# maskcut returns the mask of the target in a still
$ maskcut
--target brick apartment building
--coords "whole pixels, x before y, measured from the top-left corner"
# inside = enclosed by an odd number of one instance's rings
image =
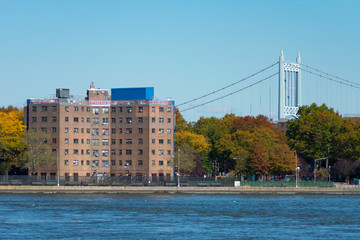
[[[25,111],[25,123],[28,130],[41,131],[47,132],[51,138],[46,141],[57,154],[57,166],[38,167],[37,174],[44,179],[54,179],[58,176],[77,181],[81,177],[126,176],[137,176],[158,178],[173,177],[174,125],[174,101],[163,101],[154,100],[154,88],[119,88],[111,89],[111,95],[104,89],[96,89],[93,84],[87,91],[87,97],[83,99],[70,98],[69,89],[56,89],[56,98],[48,100],[42,99],[28,99]]]

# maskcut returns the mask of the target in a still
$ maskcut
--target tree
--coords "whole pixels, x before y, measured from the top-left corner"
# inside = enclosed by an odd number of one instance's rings
[[[39,131],[40,132],[32,131],[28,131],[26,135],[27,150],[25,156],[26,162],[26,166],[33,175],[35,174],[39,167],[48,166],[54,166],[56,163],[56,153],[53,153],[51,148],[47,143],[47,139],[51,138],[47,133]]]
[[[19,167],[21,156],[23,154],[25,147],[25,143],[23,137],[25,131],[25,127],[21,119],[20,120],[21,115],[20,111],[11,111],[7,112],[1,111],[0,114],[0,168],[1,174],[9,175],[8,174],[12,167]]]
[[[288,137],[288,143],[291,148],[294,149],[310,164],[314,159],[328,156],[331,162],[334,162],[338,156],[336,149],[335,139],[339,134],[344,121],[338,113],[325,105],[317,106],[315,103],[310,106],[301,106],[299,109],[299,118],[290,121],[285,135]]]

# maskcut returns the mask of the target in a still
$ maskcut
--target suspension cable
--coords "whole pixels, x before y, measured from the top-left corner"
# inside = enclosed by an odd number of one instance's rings
[[[177,105],[177,107],[193,102],[211,95],[226,89],[237,84],[246,80],[262,72],[263,72],[279,63],[280,62],[277,62],[257,72],[242,79],[238,81],[224,87],[214,91],[206,94],[204,95],[193,99],[182,103]]]
[[[278,72],[275,73],[265,78],[247,86],[242,88],[238,90],[222,96],[217,98],[195,106],[187,108],[188,109],[181,110],[181,112],[183,112],[199,107],[216,101],[232,95],[239,92],[251,87],[260,83],[268,79],[277,75],[278,75]]]
[[[320,70],[304,64],[302,63],[300,64],[305,67],[306,67],[321,73],[334,78],[347,82],[347,83],[356,85],[360,86],[360,83],[353,82],[342,78],[328,73],[324,72]],[[307,70],[301,69],[305,71]]]

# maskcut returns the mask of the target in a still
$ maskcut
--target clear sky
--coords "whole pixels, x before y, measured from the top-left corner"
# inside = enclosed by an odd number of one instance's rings
[[[303,63],[349,80],[359,82],[360,30],[360,1],[305,0],[299,1],[253,1],[229,0],[165,1],[75,0],[0,0],[0,106],[14,105],[22,108],[28,98],[42,98],[55,94],[55,88],[69,88],[72,95],[84,97],[91,82],[97,87],[106,89],[126,87],[155,87],[155,94],[158,99],[172,98],[178,104],[195,98],[228,85],[278,61],[280,50],[284,50],[285,60],[294,61],[299,50]],[[226,113],[234,113],[241,116],[262,114],[276,118],[277,98],[277,76],[258,86],[196,109],[182,112],[187,121],[196,121],[201,115],[221,117]],[[303,103],[324,102],[345,113],[360,113],[355,100],[347,99],[338,106],[332,100],[343,98],[340,93],[344,87],[303,74]],[[244,87],[248,84],[243,83],[208,98],[180,107],[181,110],[221,96]],[[351,89],[344,93],[357,99],[360,89]],[[259,75],[258,80],[278,71],[276,67]]]

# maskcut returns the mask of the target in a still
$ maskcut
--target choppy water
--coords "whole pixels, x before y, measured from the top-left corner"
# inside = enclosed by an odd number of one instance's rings
[[[8,195],[0,194],[0,239],[264,239],[360,239],[360,196],[289,195]]]

